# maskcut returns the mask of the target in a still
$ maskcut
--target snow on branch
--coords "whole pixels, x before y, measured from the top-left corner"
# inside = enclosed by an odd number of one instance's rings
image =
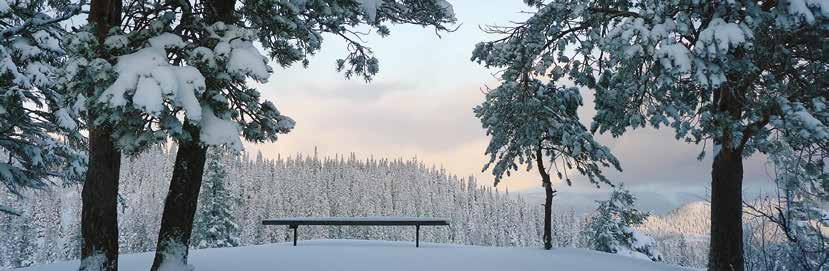
[[[135,106],[152,115],[157,116],[164,110],[164,104],[166,100],[172,101],[174,105],[185,110],[188,119],[195,121],[201,120],[202,109],[196,96],[202,93],[206,88],[204,78],[198,70],[192,67],[184,66],[173,66],[168,58],[165,49],[178,48],[184,46],[180,37],[170,33],[164,33],[148,40],[150,46],[127,55],[119,56],[115,68],[118,76],[114,83],[103,92],[98,101],[106,104],[111,107],[126,107],[128,103],[127,99],[130,93]],[[106,40],[120,40],[117,38],[111,37]]]

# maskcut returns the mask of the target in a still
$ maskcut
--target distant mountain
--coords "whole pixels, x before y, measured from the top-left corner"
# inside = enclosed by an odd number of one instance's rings
[[[701,268],[705,266],[707,262],[710,226],[710,205],[702,200],[688,203],[663,215],[653,215],[638,229],[642,232],[654,237],[657,242],[657,247],[663,254],[664,260],[669,263],[685,266]]]
[[[708,202],[699,201],[686,204],[664,215],[653,215],[638,229],[642,232],[651,235],[656,239],[659,250],[663,253],[666,262],[686,266],[703,268],[707,261],[710,226],[710,206]],[[747,262],[750,259],[758,259],[756,254],[769,244],[775,242],[784,242],[783,237],[777,227],[761,217],[749,214],[753,212],[746,207],[743,219]],[[754,200],[752,205],[765,210],[769,210],[774,206],[772,202],[760,200]]]
[[[640,229],[652,235],[666,237],[672,235],[683,235],[687,237],[707,237],[710,229],[710,207],[709,203],[702,201],[688,203],[661,216],[652,215]]]

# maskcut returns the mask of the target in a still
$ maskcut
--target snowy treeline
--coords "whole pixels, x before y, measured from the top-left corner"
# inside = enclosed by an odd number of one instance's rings
[[[478,184],[474,178],[459,178],[439,168],[429,167],[419,160],[358,159],[355,155],[330,157],[307,156],[279,157],[273,160],[245,153],[240,156],[225,154],[219,162],[226,172],[224,186],[230,194],[232,218],[239,228],[235,234],[242,246],[289,241],[292,233],[284,226],[261,226],[261,219],[283,216],[342,216],[397,215],[445,217],[451,219],[452,227],[426,227],[421,232],[423,241],[480,245],[541,247],[543,205],[527,202],[515,193],[501,192],[486,184]],[[70,186],[30,192],[22,202],[9,195],[2,195],[0,202],[23,212],[22,216],[0,216],[0,268],[15,267],[76,258],[80,247],[80,205],[79,186]],[[156,147],[136,157],[127,157],[121,173],[119,219],[121,254],[154,250],[168,180],[176,153],[161,147]],[[665,263],[701,268],[706,265],[708,257],[710,210],[706,202],[694,202],[661,216],[651,215],[636,230],[653,237]],[[413,241],[413,227],[318,227],[306,226],[299,229],[300,239],[354,238]],[[552,247],[592,247],[585,230],[594,213],[580,214],[571,209],[555,209],[552,215]],[[768,233],[775,229],[761,218],[746,218],[746,259],[748,263],[763,261],[764,243],[781,242],[780,232]],[[214,178],[209,165],[204,178]],[[196,225],[194,233],[199,232],[200,226]]]
[[[240,156],[226,154],[222,160],[227,172],[225,185],[235,198],[232,210],[233,218],[239,226],[240,245],[248,245],[288,241],[291,236],[286,227],[261,225],[261,219],[284,216],[348,216],[393,215],[443,217],[451,219],[451,227],[428,227],[421,230],[422,241],[480,245],[540,247],[542,206],[530,205],[514,193],[504,192],[477,183],[474,178],[458,178],[439,168],[427,166],[419,160],[359,159],[354,155],[330,157],[305,156],[281,157],[272,160],[244,153]],[[22,202],[6,196],[1,201],[23,212],[23,216],[0,216],[0,231],[9,234],[0,239],[0,267],[13,267],[73,258],[78,256],[80,233],[80,206],[79,187],[71,186],[32,193]],[[121,254],[154,250],[162,209],[175,152],[158,146],[136,157],[126,157],[121,174],[119,221]],[[358,238],[392,240],[414,240],[414,227],[299,227],[300,239],[341,238]]]

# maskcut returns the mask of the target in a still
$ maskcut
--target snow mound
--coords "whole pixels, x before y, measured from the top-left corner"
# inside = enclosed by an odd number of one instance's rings
[[[368,271],[379,270],[420,271],[424,270],[441,271],[460,271],[464,270],[489,271],[520,270],[524,271],[541,270],[594,271],[614,270],[619,271],[671,271],[694,270],[616,255],[581,249],[565,248],[548,251],[532,248],[504,248],[422,243],[420,248],[415,248],[413,242],[371,241],[362,240],[314,240],[301,242],[296,248],[287,243],[231,248],[192,250],[189,259],[189,264],[199,271],[254,270],[296,270],[311,271],[338,270],[342,271],[351,270]],[[147,270],[152,260],[152,253],[122,255],[119,260],[119,271]],[[77,268],[78,261],[72,261],[20,269],[20,271],[45,271],[72,270]]]

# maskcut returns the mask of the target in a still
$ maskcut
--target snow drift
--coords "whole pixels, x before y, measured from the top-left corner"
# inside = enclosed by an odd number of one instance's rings
[[[423,271],[460,271],[464,270],[487,271],[521,270],[526,271],[539,270],[596,271],[612,270],[619,271],[681,271],[690,269],[616,255],[582,249],[564,248],[547,251],[533,248],[510,248],[486,247],[423,243],[420,248],[415,248],[413,242],[369,241],[364,240],[314,240],[301,241],[297,247],[293,247],[286,243],[230,248],[195,250],[191,251],[189,263],[196,271],[257,270],[295,270],[312,271],[349,270],[370,271],[374,270]],[[119,269],[125,271],[147,270],[152,261],[152,253],[122,255],[119,261]],[[78,261],[70,261],[21,269],[18,271],[52,271],[77,269]]]

